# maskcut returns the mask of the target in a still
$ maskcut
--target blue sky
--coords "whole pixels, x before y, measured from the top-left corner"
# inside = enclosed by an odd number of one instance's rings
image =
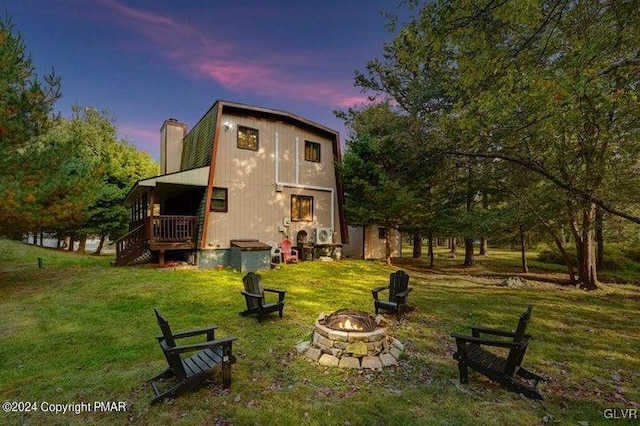
[[[342,122],[333,116],[332,111],[362,104],[367,97],[352,85],[355,70],[363,70],[368,60],[381,56],[384,43],[392,40],[381,11],[407,15],[394,0],[208,0],[138,0],[5,0],[0,10],[6,9],[32,56],[38,74],[43,75],[53,67],[62,80],[62,97],[55,110],[68,117],[73,104],[109,110],[116,118],[120,134],[157,159],[159,148],[159,129],[165,119],[174,117],[192,127],[218,98],[289,111],[339,131],[343,142],[347,136]]]

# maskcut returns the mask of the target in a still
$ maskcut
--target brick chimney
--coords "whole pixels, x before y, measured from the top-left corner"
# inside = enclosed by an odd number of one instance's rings
[[[160,131],[160,158],[161,174],[167,174],[180,171],[183,145],[183,140],[187,131],[187,125],[179,122],[173,118],[164,121]]]

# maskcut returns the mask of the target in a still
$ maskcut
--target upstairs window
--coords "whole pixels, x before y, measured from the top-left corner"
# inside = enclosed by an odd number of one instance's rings
[[[291,195],[291,221],[300,221],[311,222],[313,219],[313,197],[307,196]]]
[[[212,192],[210,206],[210,211],[215,212],[228,212],[228,192],[227,188],[212,187]]]
[[[320,143],[313,142],[309,141],[305,141],[305,160],[313,162],[321,162],[321,147]]]
[[[243,149],[258,151],[259,143],[259,134],[258,129],[251,128],[243,126],[238,126],[237,135],[237,147]]]

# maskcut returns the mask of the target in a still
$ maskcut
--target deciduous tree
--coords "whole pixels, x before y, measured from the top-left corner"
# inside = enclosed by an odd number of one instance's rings
[[[390,96],[406,111],[423,116],[434,137],[439,137],[442,152],[459,157],[506,161],[516,170],[530,170],[562,191],[567,218],[576,243],[579,262],[578,279],[585,289],[597,288],[594,235],[597,209],[639,223],[640,219],[635,212],[640,201],[640,133],[638,122],[640,75],[640,11],[636,1],[577,1],[568,0],[509,2],[458,0],[442,0],[424,3],[413,20],[403,27],[393,42],[386,45],[384,58],[370,61],[366,73],[357,74],[356,81],[361,87]]]

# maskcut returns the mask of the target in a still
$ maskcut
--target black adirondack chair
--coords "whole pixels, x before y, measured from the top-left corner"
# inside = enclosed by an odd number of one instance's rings
[[[406,303],[408,294],[412,291],[412,288],[408,286],[409,276],[402,269],[390,274],[389,285],[384,286],[373,289],[372,292],[374,303],[375,313],[378,314],[379,309],[383,309],[395,312],[398,320],[400,319],[401,311],[407,308],[407,304]],[[389,290],[389,295],[388,300],[383,300],[379,298],[379,293],[385,290]]]
[[[265,287],[262,284],[262,279],[260,275],[252,272],[250,272],[243,277],[244,289],[246,290],[241,292],[245,297],[247,309],[239,314],[242,316],[257,314],[259,322],[261,322],[264,314],[278,311],[281,319],[283,315],[284,301],[286,291]],[[267,302],[265,292],[278,293],[278,300],[274,302]]]
[[[232,354],[232,344],[236,337],[228,337],[220,339],[215,339],[214,334],[217,327],[213,326],[176,333],[172,332],[168,322],[158,309],[154,308],[155,314],[162,333],[157,339],[162,349],[169,366],[166,370],[148,381],[154,392],[152,403],[157,403],[167,398],[173,398],[198,386],[221,370],[223,387],[229,388],[231,384],[231,365],[235,362],[235,358]],[[176,340],[206,334],[206,342],[188,344],[181,346],[176,346]],[[183,358],[183,354],[198,351],[189,357]]]
[[[472,336],[451,333],[451,337],[456,338],[457,350],[454,356],[458,363],[460,382],[464,384],[468,383],[468,367],[473,369],[493,380],[509,390],[522,394],[529,398],[543,400],[542,396],[536,389],[539,382],[545,379],[525,369],[521,366],[531,335],[525,334],[526,328],[531,318],[532,306],[529,306],[525,312],[521,315],[515,332],[505,331],[475,326],[471,327]],[[504,348],[503,351],[509,350],[506,358],[486,349],[487,348]],[[535,382],[532,387],[530,383],[523,383],[522,379]],[[484,338],[480,336],[484,334],[498,337]]]

